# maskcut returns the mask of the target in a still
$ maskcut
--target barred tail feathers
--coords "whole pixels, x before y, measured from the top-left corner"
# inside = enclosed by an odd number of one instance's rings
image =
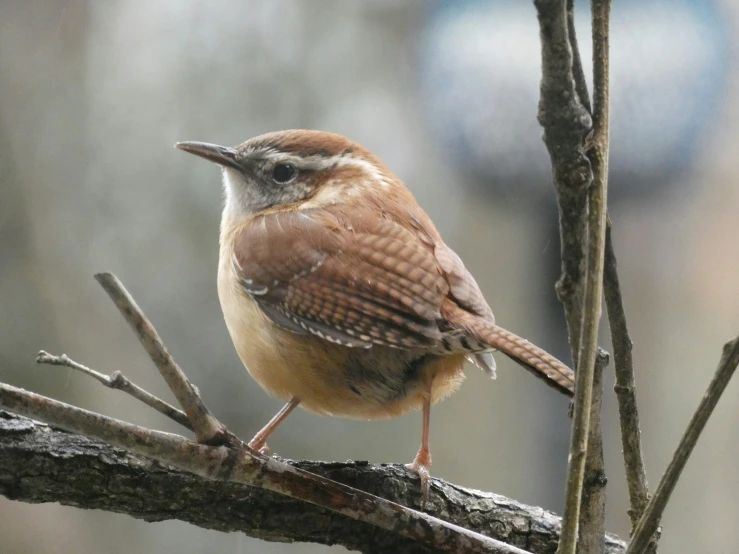
[[[563,363],[545,351],[526,340],[496,325],[487,325],[479,334],[481,339],[495,348],[529,371],[538,378],[543,380],[546,384],[570,397],[574,395],[575,376],[573,371]]]
[[[501,352],[542,380],[548,385],[570,397],[574,395],[575,376],[573,371],[566,365],[547,352],[519,336],[490,322],[483,318],[470,313],[455,305],[447,315],[448,320],[455,325],[463,328],[476,339]]]

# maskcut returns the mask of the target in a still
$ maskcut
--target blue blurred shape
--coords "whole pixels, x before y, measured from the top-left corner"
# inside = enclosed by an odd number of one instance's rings
[[[531,0],[439,0],[430,4],[419,44],[420,83],[429,119],[439,138],[462,169],[466,169],[484,181],[486,188],[511,197],[541,195],[549,187],[551,171],[536,116],[539,93],[540,65],[540,44],[536,14]],[[612,147],[610,161],[612,186],[615,198],[667,189],[692,160],[699,140],[718,111],[729,65],[727,33],[717,4],[709,0],[621,0],[613,4],[611,38]],[[589,3],[580,1],[576,9],[576,27],[589,90],[592,83]]]

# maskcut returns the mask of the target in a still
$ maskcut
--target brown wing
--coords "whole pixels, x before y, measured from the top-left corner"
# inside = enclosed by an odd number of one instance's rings
[[[458,255],[443,242],[438,242],[435,248],[435,256],[445,275],[450,288],[450,296],[459,306],[472,313],[486,319],[491,323],[495,322],[493,313],[474,278],[466,268]]]
[[[412,232],[387,219],[368,218],[358,224],[356,229],[326,209],[270,213],[256,217],[245,226],[235,241],[235,264],[244,288],[258,303],[266,315],[279,325],[295,332],[309,332],[343,345],[367,347],[377,344],[406,348],[427,346],[437,343],[442,337],[437,322],[440,317],[440,307],[448,291],[448,286],[431,251],[422,244]]]
[[[467,269],[459,256],[443,242],[433,224],[425,213],[420,208],[408,213],[408,220],[422,242],[432,250],[449,288],[449,300],[464,310],[481,317],[491,324],[495,322],[493,313],[475,280]],[[490,352],[476,352],[467,356],[468,360],[475,364],[494,379],[496,375],[496,366],[494,358]],[[442,343],[446,345],[450,345],[451,349],[469,350],[474,348],[466,348],[459,336],[466,334],[464,330],[459,329],[455,330],[453,323],[451,332],[447,332]]]
[[[405,218],[415,232],[419,241],[432,250],[440,270],[446,279],[450,298],[462,308],[494,323],[493,313],[474,278],[464,265],[460,257],[449,247],[444,243],[434,225],[425,213],[417,206],[411,206]]]

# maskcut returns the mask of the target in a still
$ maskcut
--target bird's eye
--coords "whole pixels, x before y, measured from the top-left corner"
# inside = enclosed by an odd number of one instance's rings
[[[272,178],[276,183],[281,184],[285,184],[292,180],[297,174],[297,168],[293,165],[289,163],[278,163],[273,167],[272,172]]]

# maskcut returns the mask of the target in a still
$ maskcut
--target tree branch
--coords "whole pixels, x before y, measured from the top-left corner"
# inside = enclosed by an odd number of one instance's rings
[[[559,550],[560,554],[575,554],[577,549],[590,429],[595,370],[602,302],[607,200],[609,140],[609,31],[610,0],[591,0],[592,20],[594,88],[593,109],[593,138],[589,156],[593,172],[593,181],[588,193],[588,241],[582,311],[582,320],[576,378],[572,430],[566,487],[563,526]],[[592,519],[594,514],[589,514],[587,519]]]
[[[640,554],[645,551],[652,537],[657,530],[664,510],[678,480],[705,426],[720,398],[739,364],[739,335],[736,338],[725,344],[717,370],[687,428],[674,454],[672,459],[655,492],[646,507],[634,531],[632,539],[627,550],[627,554]]]
[[[37,354],[36,363],[71,368],[93,378],[107,388],[119,390],[128,394],[147,405],[191,431],[192,427],[185,413],[155,396],[132,382],[119,371],[115,371],[109,377],[71,359],[65,354],[58,356],[50,354],[42,350]]]
[[[582,105],[589,114],[592,112],[586,79],[580,56],[574,19],[574,0],[567,0],[567,29],[572,57],[572,72],[578,99]]]
[[[603,446],[601,422],[601,412],[603,389],[603,372],[609,361],[609,355],[603,350],[599,348],[595,366],[592,402],[591,407],[589,437],[584,479],[579,530],[579,551],[585,553],[600,553],[604,551],[605,545],[605,530],[606,486],[607,482],[603,454]]]
[[[20,416],[0,411],[0,494],[12,499],[27,502],[60,502],[66,505],[124,513],[148,521],[181,520],[206,528],[229,532],[237,531],[268,541],[300,541],[336,544],[366,552],[427,553],[435,550],[394,533],[380,532],[373,525],[259,488],[221,480],[211,480],[83,436],[58,430]],[[434,478],[430,501],[437,516],[537,554],[552,554],[556,549],[560,519],[540,508],[526,506],[502,496],[465,489]],[[362,463],[286,462],[292,466],[403,504],[411,504],[419,500],[415,478],[400,465],[374,466]],[[609,535],[606,550],[607,554],[623,554],[626,545]]]
[[[573,2],[569,0],[535,0],[539,20],[542,48],[542,74],[539,120],[544,129],[544,139],[551,157],[560,215],[560,227],[562,250],[562,275],[557,285],[557,292],[565,310],[571,348],[577,369],[572,431],[560,552],[564,554],[574,554],[578,540],[585,470],[588,448],[598,331],[601,309],[605,235],[609,134],[608,28],[610,0],[592,0],[594,83],[593,135],[589,152],[584,151],[583,143],[591,122],[587,108],[587,95],[573,24]],[[591,457],[596,469],[603,462]],[[589,514],[587,519],[592,523],[594,515]],[[593,436],[594,445],[600,442]]]
[[[142,455],[211,480],[254,486],[315,505],[402,536],[428,548],[450,552],[509,554],[527,554],[523,550],[439,519],[294,467],[250,449],[245,445],[241,447],[212,446],[195,443],[177,435],[147,429],[85,410],[4,384],[0,384],[0,406],[20,414],[53,422],[66,430],[104,441],[129,453]],[[415,485],[412,490],[418,494],[418,489]]]
[[[632,533],[649,500],[649,492],[642,451],[640,423],[636,397],[632,353],[632,342],[629,335],[617,269],[617,261],[612,241],[610,220],[608,221],[606,232],[606,244],[604,278],[604,291],[613,348],[616,382],[614,388],[617,397],[623,454],[630,504],[629,514],[632,524]],[[656,540],[650,551],[656,551]]]
[[[224,425],[217,420],[205,406],[196,390],[190,383],[182,370],[169,353],[159,335],[128,292],[114,275],[109,273],[99,273],[94,276],[119,310],[137,336],[155,365],[182,407],[195,433],[198,442],[208,444],[234,444],[239,441],[226,430]]]
[[[568,17],[573,17],[568,13],[565,0],[535,0],[540,30],[542,53],[542,75],[538,119],[544,130],[544,140],[551,159],[559,214],[561,245],[562,273],[556,287],[558,297],[564,307],[570,345],[575,367],[580,367],[577,359],[580,339],[585,250],[584,246],[587,235],[587,191],[592,180],[591,166],[583,146],[583,140],[592,127],[590,115],[580,98],[573,73],[573,60],[579,60],[579,54],[573,56],[573,50],[577,49],[575,35],[569,33]]]

